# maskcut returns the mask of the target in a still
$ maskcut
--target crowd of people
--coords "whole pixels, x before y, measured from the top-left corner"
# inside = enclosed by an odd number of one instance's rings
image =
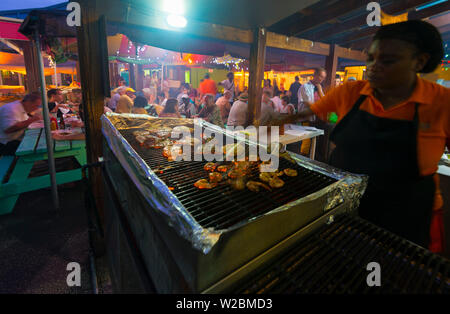
[[[177,89],[161,88],[156,73],[150,78],[146,76],[144,87],[140,92],[126,86],[124,80],[120,81],[120,86],[113,90],[113,95],[107,105],[110,110],[119,113],[146,114],[157,117],[173,117],[202,118],[213,124],[223,127],[228,126],[246,126],[250,125],[248,107],[248,96],[247,89],[240,91],[239,86],[235,83],[233,72],[229,72],[224,80],[217,83],[206,72],[197,89],[190,84],[184,83]],[[302,86],[299,81],[299,77],[295,77],[295,82],[290,86],[289,90],[285,90],[283,85],[279,88],[276,80],[264,80],[263,93],[261,101],[261,115],[259,119],[259,125],[270,124],[272,120],[278,119],[282,116],[295,114],[304,108],[304,102],[312,103],[324,96],[322,83],[326,77],[326,69],[320,68],[315,71],[314,78]],[[218,92],[218,86],[223,87],[223,93]]]

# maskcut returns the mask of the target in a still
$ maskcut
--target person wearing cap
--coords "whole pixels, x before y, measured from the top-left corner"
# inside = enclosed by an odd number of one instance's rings
[[[115,113],[132,113],[133,105],[133,100],[135,97],[134,95],[135,91],[131,88],[126,88],[125,90],[125,94],[121,95],[118,101]]]
[[[187,96],[186,94],[182,96],[182,104],[180,107],[180,112],[184,114],[186,117],[187,118],[191,118],[198,113],[197,112],[195,105],[191,100],[188,95]]]
[[[223,96],[219,98],[216,102],[216,104],[219,108],[221,112],[221,116],[223,121],[227,121],[228,120],[228,116],[231,109],[231,105],[230,101],[232,101],[232,94],[230,91],[226,90]]]
[[[368,185],[360,202],[359,215],[363,218],[410,241],[436,252],[442,252],[444,235],[442,214],[443,200],[439,187],[438,164],[444,152],[445,146],[450,147],[450,89],[420,78],[418,73],[432,73],[439,65],[444,55],[442,38],[438,30],[432,24],[419,20],[410,21],[382,26],[377,32],[368,50],[367,69],[368,80],[349,82],[330,91],[327,95],[298,114],[292,120],[303,119],[315,114],[321,118],[330,112],[336,112],[339,120],[330,137],[336,146],[330,158],[331,165],[349,172],[368,175]]]
[[[228,118],[227,122],[227,126],[235,126],[233,127],[241,126],[245,127],[247,126],[248,114],[248,93],[241,93],[238,98],[238,100],[234,102],[231,108]]]

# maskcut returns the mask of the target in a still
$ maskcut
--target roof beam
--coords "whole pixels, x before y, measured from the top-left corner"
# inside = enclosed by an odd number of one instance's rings
[[[408,18],[409,20],[416,19],[423,19],[442,13],[444,13],[450,10],[450,0],[445,2],[419,11],[414,11],[410,13]],[[374,35],[379,28],[380,27],[370,27],[365,30],[355,34],[350,35],[339,40],[340,44],[345,46],[347,44],[357,41],[365,39]]]
[[[364,61],[364,63],[367,59],[367,55],[365,52],[357,50],[353,50],[348,48],[345,48],[338,46],[336,48],[336,53],[339,58],[352,59],[350,60]]]
[[[4,43],[6,45],[10,48],[14,50],[20,54],[23,55],[23,51],[18,46],[14,44],[10,41],[2,38],[0,38],[0,42]]]
[[[339,1],[334,3],[333,6],[324,9],[314,14],[308,16],[304,16],[298,23],[290,27],[288,34],[292,36],[296,36],[307,31],[324,24],[328,21],[332,20],[349,13],[362,7],[367,5],[367,0],[347,0],[345,1]]]
[[[294,37],[289,37],[270,32],[267,32],[267,41],[266,46],[271,47],[288,50],[290,50],[309,53],[321,55],[328,56],[330,52],[330,45],[311,41]]]
[[[367,21],[367,14],[363,14],[363,15],[351,20],[344,23],[336,23],[330,26],[329,28],[319,32],[317,32],[313,35],[312,40],[318,40],[325,41],[325,39],[332,37],[337,34],[348,31],[357,31],[360,26],[366,25]],[[410,10],[416,7],[430,1],[428,0],[398,0],[390,4],[382,7],[383,12],[392,15],[396,15]]]

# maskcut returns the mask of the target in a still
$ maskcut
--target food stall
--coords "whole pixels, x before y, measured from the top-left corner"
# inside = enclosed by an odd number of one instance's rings
[[[357,217],[358,204],[366,185],[366,177],[347,173],[292,153],[280,154],[280,179],[271,174],[269,190],[259,184],[250,185],[234,182],[234,167],[244,167],[247,183],[262,180],[258,163],[229,163],[211,166],[206,159],[195,160],[195,141],[191,142],[194,161],[173,161],[169,136],[176,126],[191,133],[200,127],[200,134],[211,132],[224,139],[232,135],[208,123],[184,119],[154,118],[137,115],[103,114],[103,98],[109,94],[107,34],[125,33],[133,41],[172,50],[202,54],[204,47],[214,47],[222,51],[238,51],[249,60],[249,108],[256,118],[260,112],[256,104],[260,98],[266,47],[319,54],[327,59],[338,59],[331,46],[272,33],[261,27],[253,30],[191,20],[183,33],[166,26],[163,16],[147,8],[143,1],[112,1],[107,4],[97,1],[81,1],[83,22],[78,35],[87,137],[88,161],[92,164],[102,161],[101,171],[91,169],[89,174],[98,204],[103,202],[102,213],[106,248],[113,287],[119,292],[200,293],[388,293],[413,292],[449,293],[449,261]],[[378,289],[367,285],[367,264],[377,261],[383,270],[383,286]],[[222,166],[227,170],[221,175],[223,182],[211,183],[210,169]],[[245,148],[265,148],[259,144],[249,140],[244,143]],[[202,135],[200,145],[208,139]],[[352,55],[364,56],[353,50]]]

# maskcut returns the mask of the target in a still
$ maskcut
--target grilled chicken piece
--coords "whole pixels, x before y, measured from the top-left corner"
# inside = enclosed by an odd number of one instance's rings
[[[269,185],[273,188],[279,188],[283,187],[285,183],[283,183],[285,182],[277,177],[273,177],[269,182]]]
[[[272,180],[273,177],[271,173],[265,172],[261,173],[260,173],[259,177],[261,181],[268,183]]]
[[[198,188],[199,189],[212,189],[216,187],[217,185],[217,183],[211,183],[207,181],[209,180],[203,179],[200,180],[194,183],[194,186]]]
[[[223,178],[223,174],[216,172],[211,172],[213,173],[209,173],[209,181],[212,183],[217,183],[221,182]]]
[[[283,173],[284,171],[284,175],[285,174],[290,177],[294,177],[298,176],[298,174],[297,170],[288,168],[289,169],[284,169]]]
[[[230,166],[226,165],[222,165],[218,167],[217,170],[219,172],[225,173],[226,172],[229,170]]]
[[[258,192],[260,191],[260,187],[262,187],[267,190],[270,191],[272,191],[270,187],[263,183],[254,181],[248,181],[246,185],[249,190],[253,192]]]
[[[205,171],[212,172],[216,169],[217,165],[218,164],[210,162],[206,164],[205,163],[204,169]]]

